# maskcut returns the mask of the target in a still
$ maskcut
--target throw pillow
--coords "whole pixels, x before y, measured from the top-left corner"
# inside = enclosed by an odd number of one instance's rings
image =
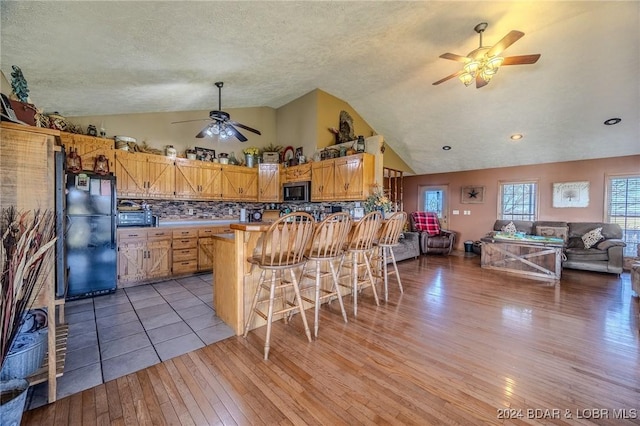
[[[514,223],[511,221],[506,225],[502,227],[501,231],[510,234],[515,234],[517,231],[517,229]]]
[[[603,227],[598,227],[588,232],[582,236],[583,244],[584,242],[585,249],[589,249],[604,238],[601,233]]]

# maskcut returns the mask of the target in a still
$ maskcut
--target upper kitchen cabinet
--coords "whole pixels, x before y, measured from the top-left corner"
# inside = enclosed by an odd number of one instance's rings
[[[222,167],[218,164],[186,159],[178,158],[175,161],[175,198],[180,199],[210,200],[222,198]]]
[[[335,174],[334,181],[334,200],[364,200],[369,194],[370,189],[374,182],[374,155],[363,153],[334,159]]]
[[[325,160],[311,163],[312,170],[311,189],[311,201],[315,202],[318,201],[332,201],[334,198],[334,177],[335,173],[334,160]]]
[[[175,170],[174,159],[167,157],[152,154],[134,153],[123,151],[117,151],[115,157],[115,170],[117,185],[117,197],[124,197],[155,198],[174,198],[175,184]]]
[[[258,201],[258,169],[239,166],[226,165],[222,165],[222,198],[226,200],[245,201]]]
[[[311,181],[311,173],[312,175],[311,167],[311,163],[306,163],[300,165],[289,167],[283,169],[283,183],[296,182]]]
[[[5,208],[13,205],[19,210],[54,209],[54,184],[55,180],[54,147],[56,143],[57,130],[47,129],[2,122],[0,129],[0,192],[0,207]]]
[[[85,135],[76,134],[61,132],[60,135],[61,142],[65,147],[67,154],[73,150],[77,152],[81,160],[83,170],[90,171],[94,171],[95,162],[97,157],[104,155],[108,161],[110,171],[114,171],[114,143],[113,139],[107,139]]]
[[[258,168],[258,201],[263,202],[280,202],[282,198],[280,178],[280,168],[279,164],[261,163]]]

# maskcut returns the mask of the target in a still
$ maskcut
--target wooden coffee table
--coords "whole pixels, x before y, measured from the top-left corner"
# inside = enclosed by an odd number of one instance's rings
[[[560,281],[562,269],[562,251],[564,242],[562,239],[527,235],[512,235],[499,233],[490,237],[486,237],[482,240],[481,263],[482,268],[498,270],[519,275],[533,279],[549,281]]]

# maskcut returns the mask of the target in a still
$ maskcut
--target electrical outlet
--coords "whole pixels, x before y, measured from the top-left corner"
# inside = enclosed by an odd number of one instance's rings
[[[231,208],[230,207],[228,213],[230,216],[233,215],[233,209]]]
[[[193,208],[189,208],[188,210],[188,214],[190,215],[194,215],[195,213]]]
[[[452,213],[454,215],[459,215],[460,211],[459,213],[459,210],[453,210]]]

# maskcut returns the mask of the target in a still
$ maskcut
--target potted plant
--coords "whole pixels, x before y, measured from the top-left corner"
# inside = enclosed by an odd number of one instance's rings
[[[384,190],[377,184],[373,186],[371,194],[364,202],[364,207],[367,214],[376,210],[379,210],[384,217],[386,213],[390,212],[393,208],[393,204],[389,198],[384,194]]]
[[[280,160],[280,153],[283,148],[284,147],[277,145],[270,144],[262,149],[262,157],[264,163],[278,163]]]
[[[244,149],[243,148],[243,153],[245,156],[245,162],[247,167],[254,167],[255,159],[256,161],[258,154],[259,156],[259,149],[256,147],[249,147]]]
[[[52,265],[52,260],[49,254],[56,240],[53,211],[34,211],[18,212],[14,206],[0,210],[0,289],[0,371],[6,365],[6,361],[21,328],[26,313],[45,282]],[[8,371],[5,375],[13,379],[0,381],[0,414],[3,424],[19,424],[23,409],[28,388],[28,382],[24,378],[15,378],[14,372]]]

